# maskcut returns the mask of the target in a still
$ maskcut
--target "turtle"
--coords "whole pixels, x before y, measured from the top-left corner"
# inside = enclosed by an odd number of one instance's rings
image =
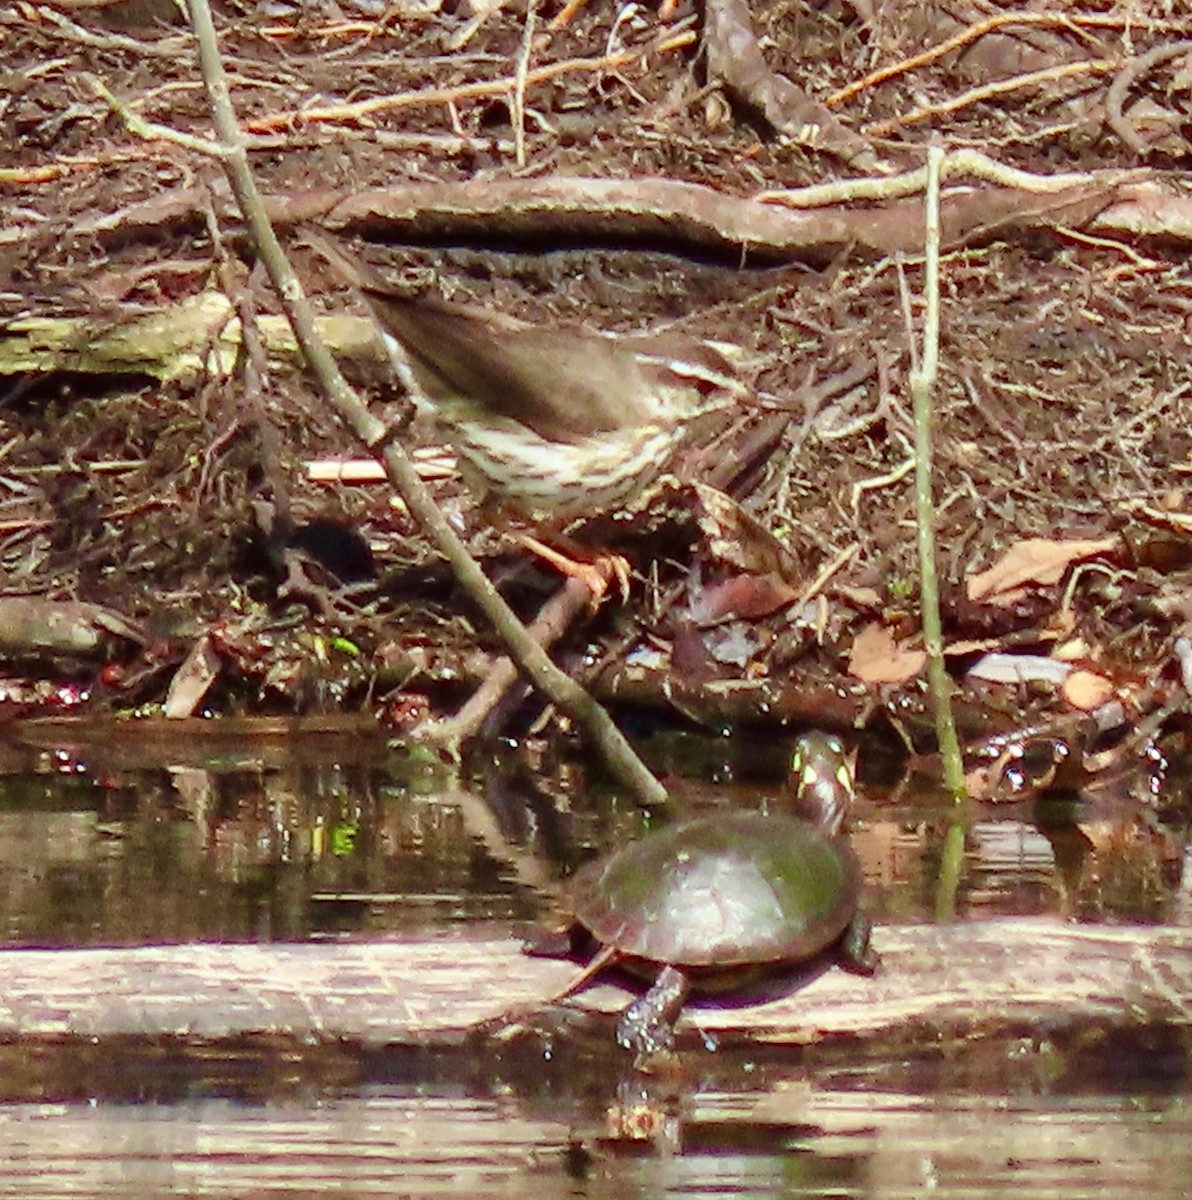
[[[798,798],[808,817],[745,811],[704,816],[653,832],[579,869],[566,891],[573,931],[585,931],[602,947],[556,999],[573,994],[606,967],[616,964],[654,981],[649,991],[626,1009],[618,1025],[617,1041],[640,1057],[671,1048],[674,1022],[690,989],[726,992],[834,949],[841,966],[861,974],[873,974],[880,962],[869,945],[869,921],[857,907],[863,880],[859,859],[839,833],[853,796],[852,773],[840,738],[818,731],[800,737],[791,762]]]

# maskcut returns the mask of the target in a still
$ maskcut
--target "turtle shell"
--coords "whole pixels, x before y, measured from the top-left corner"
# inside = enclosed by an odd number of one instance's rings
[[[855,913],[862,884],[861,864],[849,846],[811,823],[786,816],[736,812],[702,818],[651,834],[580,870],[573,879],[570,895],[574,916],[599,941],[632,958],[684,968],[719,968],[803,960],[832,944],[841,936]]]

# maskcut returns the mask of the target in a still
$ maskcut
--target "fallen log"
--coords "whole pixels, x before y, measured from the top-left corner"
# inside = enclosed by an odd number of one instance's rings
[[[187,1038],[219,1043],[261,1035],[305,1045],[333,1039],[389,1046],[447,1046],[521,1021],[541,1010],[575,973],[571,962],[526,958],[515,940],[444,939],[346,944],[187,945],[108,949],[0,951],[0,1040],[27,1042],[85,1038]],[[1192,1027],[1192,929],[1169,927],[1102,927],[1067,925],[1048,919],[1013,919],[944,926],[883,927],[874,931],[884,968],[873,980],[829,968],[801,986],[762,1003],[734,1003],[694,1009],[700,1029],[728,1043],[779,1045],[845,1038],[899,1046],[937,1046],[941,1039],[976,1039],[1034,1027],[1111,1029],[1154,1025]],[[598,983],[561,1003],[595,1016],[620,1012],[630,995],[617,981]]]

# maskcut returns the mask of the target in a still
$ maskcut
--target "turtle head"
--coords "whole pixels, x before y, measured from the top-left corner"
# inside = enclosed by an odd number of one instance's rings
[[[796,744],[791,763],[791,773],[801,814],[834,836],[840,832],[851,807],[854,796],[853,762],[841,739],[835,735],[812,730],[801,736]]]

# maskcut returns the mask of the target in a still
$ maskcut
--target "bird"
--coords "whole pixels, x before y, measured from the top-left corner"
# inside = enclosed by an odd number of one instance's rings
[[[454,446],[465,481],[487,502],[532,522],[563,524],[574,519],[620,512],[631,507],[668,468],[691,419],[744,390],[734,370],[734,347],[665,333],[612,335],[581,327],[533,324],[486,307],[407,295],[364,260],[351,256],[320,234],[307,239],[341,278],[361,293],[383,333],[399,344],[415,385],[412,398],[417,407],[431,414]]]

